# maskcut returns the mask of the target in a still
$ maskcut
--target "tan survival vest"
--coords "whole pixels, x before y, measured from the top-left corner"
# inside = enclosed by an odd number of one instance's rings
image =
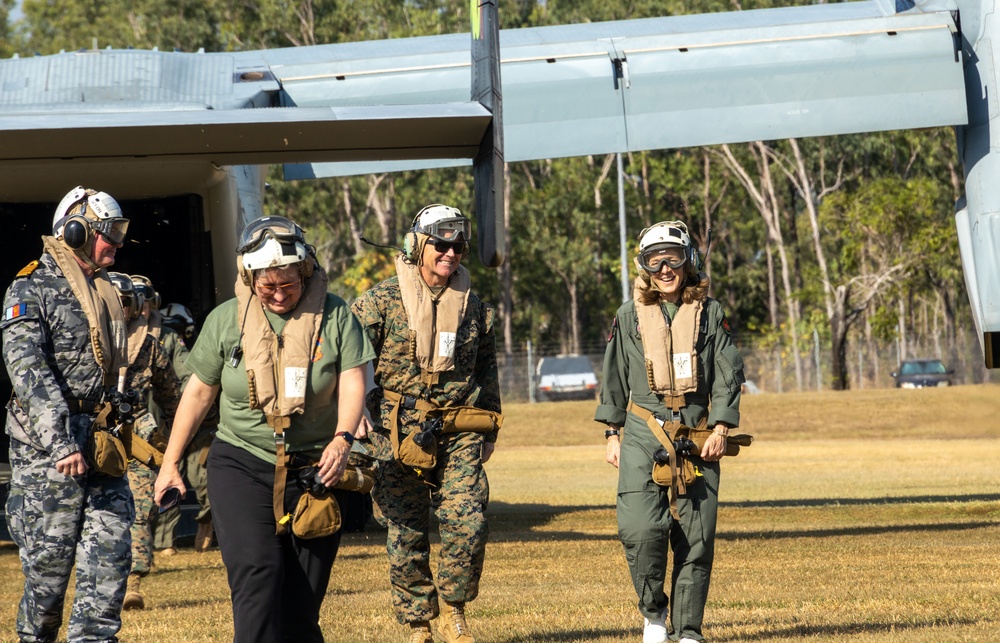
[[[690,304],[681,303],[673,320],[668,322],[659,303],[643,304],[640,299],[640,280],[636,278],[633,295],[646,364],[647,379],[652,392],[662,396],[666,407],[677,410],[685,406],[684,394],[696,392],[698,385],[698,363],[696,347],[704,301],[696,301]]]
[[[68,281],[74,295],[80,303],[88,322],[91,346],[96,362],[102,369],[105,387],[115,387],[121,369],[128,366],[128,340],[125,317],[115,290],[104,269],[96,271],[92,279],[88,279],[76,259],[52,236],[42,236],[44,249],[52,256]]]
[[[468,271],[461,265],[451,277],[447,286],[435,295],[420,274],[418,266],[406,260],[399,254],[395,261],[402,301],[408,320],[411,358],[420,365],[422,378],[427,385],[438,384],[439,374],[454,369],[457,332],[465,316],[471,285],[471,280]]]
[[[284,431],[290,426],[291,414],[304,412],[310,364],[321,333],[328,280],[326,273],[317,266],[311,276],[306,280],[304,293],[288,319],[280,336],[274,332],[264,312],[263,305],[242,278],[237,277],[235,287],[238,302],[237,321],[241,330],[241,341],[248,380],[249,406],[263,411],[268,424],[274,431],[276,447],[276,461],[273,503],[277,534],[285,534],[288,528],[284,508],[284,494],[287,476],[288,456],[285,451]]]

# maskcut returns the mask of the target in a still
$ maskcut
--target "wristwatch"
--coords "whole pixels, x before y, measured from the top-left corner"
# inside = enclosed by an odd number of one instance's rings
[[[605,431],[605,438],[606,440],[613,436],[620,437],[620,430],[616,428],[610,428]]]
[[[345,431],[342,431],[335,433],[334,438],[338,437],[342,437],[345,439],[349,446],[353,446],[355,440],[355,436]]]

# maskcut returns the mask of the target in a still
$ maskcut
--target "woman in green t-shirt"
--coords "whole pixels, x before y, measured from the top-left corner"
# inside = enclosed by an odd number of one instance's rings
[[[156,501],[162,508],[185,490],[177,467],[185,448],[216,396],[220,395],[220,424],[207,461],[209,494],[216,531],[231,590],[236,641],[323,641],[319,612],[339,544],[340,533],[305,539],[291,518],[311,482],[304,473],[315,471],[315,480],[330,488],[343,477],[364,403],[365,364],[375,356],[369,342],[343,299],[326,292],[327,280],[298,226],[284,217],[266,217],[250,223],[241,235],[236,296],[211,312],[186,363],[192,373],[178,409],[156,487]]]

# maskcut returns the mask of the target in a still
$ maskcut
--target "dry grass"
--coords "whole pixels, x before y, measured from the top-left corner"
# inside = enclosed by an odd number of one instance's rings
[[[969,387],[924,391],[875,390],[844,393],[765,395],[744,398],[745,428],[759,437],[755,445],[725,465],[717,558],[707,612],[706,634],[711,641],[798,641],[943,642],[1000,640],[1000,423],[996,419],[1000,386]],[[501,446],[490,463],[492,536],[480,598],[469,606],[470,619],[480,643],[641,641],[640,621],[616,531],[614,512],[615,471],[603,462],[602,428],[592,422],[593,402],[510,406]],[[122,641],[227,641],[232,637],[226,580],[218,551],[205,554],[184,553],[162,561],[144,584],[150,610],[126,613]],[[329,642],[405,640],[390,610],[382,530],[346,535],[324,610],[323,622]],[[14,640],[13,623],[21,580],[15,549],[0,547],[0,641]]]

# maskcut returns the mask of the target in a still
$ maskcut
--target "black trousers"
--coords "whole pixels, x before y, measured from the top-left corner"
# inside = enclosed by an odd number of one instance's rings
[[[274,464],[266,462],[244,450],[219,440],[214,440],[208,459],[208,489],[215,528],[230,587],[235,631],[234,643],[268,643],[281,641],[300,643],[320,642],[324,640],[319,624],[319,611],[325,594],[340,541],[340,532],[327,537],[303,540],[290,534],[279,536],[275,534],[275,519],[272,507]],[[293,511],[303,491],[290,473],[285,495],[285,511]]]

